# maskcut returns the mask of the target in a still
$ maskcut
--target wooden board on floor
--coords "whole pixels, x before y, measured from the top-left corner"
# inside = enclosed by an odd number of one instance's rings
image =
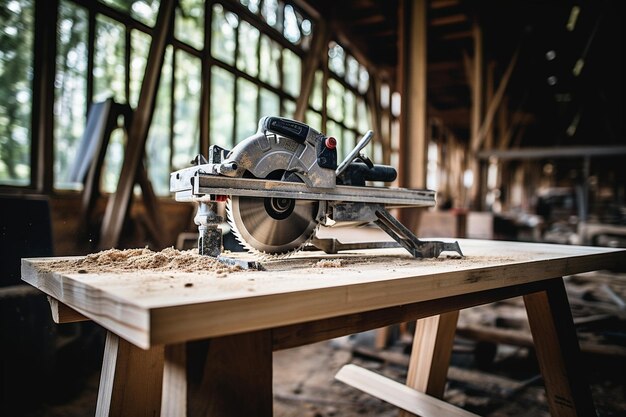
[[[103,273],[99,274],[49,271],[45,268],[59,258],[24,259],[22,263],[22,279],[78,312],[140,347],[232,334],[276,327],[469,293],[522,284],[576,273],[613,267],[626,258],[626,251],[615,249],[492,241],[458,240],[466,256],[462,259],[415,260],[401,249],[388,249],[361,251],[333,255],[311,252],[302,253],[296,257],[266,263],[267,271],[237,271],[224,276],[210,271],[188,272],[163,271],[159,272],[146,270],[124,273]],[[339,259],[342,265],[336,269],[315,265],[321,259]]]

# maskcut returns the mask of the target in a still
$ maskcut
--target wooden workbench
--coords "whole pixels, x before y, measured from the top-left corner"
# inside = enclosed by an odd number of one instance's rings
[[[60,258],[23,259],[22,279],[53,297],[53,310],[59,322],[88,318],[109,329],[96,415],[157,415],[186,415],[185,341],[211,339],[203,384],[207,399],[199,414],[209,416],[272,415],[272,351],[292,347],[401,322],[419,319],[407,386],[439,398],[443,395],[446,373],[459,309],[521,295],[525,300],[538,358],[546,384],[549,405],[553,415],[593,415],[593,402],[578,360],[580,353],[561,276],[614,267],[626,260],[626,251],[615,249],[475,240],[459,240],[465,259],[415,260],[400,249],[369,250],[332,255],[309,252],[290,259],[266,263],[267,271],[239,271],[224,275],[207,272],[140,271],[124,273],[59,273],[46,267]],[[320,266],[319,259],[339,259],[342,266],[334,268]]]

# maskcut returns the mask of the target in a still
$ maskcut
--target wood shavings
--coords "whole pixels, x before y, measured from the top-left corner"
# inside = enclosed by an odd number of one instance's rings
[[[42,265],[42,269],[49,272],[78,273],[82,274],[91,273],[110,273],[147,271],[178,271],[182,272],[207,271],[215,272],[219,276],[224,276],[234,271],[241,270],[239,266],[227,265],[213,258],[198,254],[197,249],[180,251],[170,247],[158,252],[153,251],[147,248],[122,250],[116,249],[111,249],[88,255],[81,258],[59,260]]]
[[[322,259],[315,263],[314,267],[327,268],[337,268],[342,266],[342,260],[340,259]]]

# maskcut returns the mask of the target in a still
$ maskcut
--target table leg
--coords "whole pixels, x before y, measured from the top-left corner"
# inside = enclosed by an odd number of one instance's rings
[[[552,416],[592,416],[596,415],[590,390],[586,379],[584,367],[568,301],[563,282],[560,277],[546,282],[546,289],[540,292],[524,295],[524,299],[538,360],[545,384],[550,411]]]
[[[451,353],[459,314],[459,310],[421,319],[416,322],[416,326],[413,345],[410,360],[406,385],[416,390],[438,398],[443,397]],[[412,416],[409,412],[401,411],[400,416],[405,417]]]
[[[272,339],[270,330],[252,332],[210,339],[206,363],[200,390],[202,401],[194,401],[193,415],[208,417],[226,417],[247,416],[268,417],[272,416],[273,408],[272,385]]]
[[[160,415],[164,362],[164,347],[154,347],[148,350],[144,350],[133,345],[113,333],[107,333],[96,411],[96,417],[129,415],[151,417]]]

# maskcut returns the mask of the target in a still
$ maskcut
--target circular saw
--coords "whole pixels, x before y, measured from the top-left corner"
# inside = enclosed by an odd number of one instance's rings
[[[437,257],[442,251],[453,251],[463,255],[457,242],[422,241],[390,214],[387,208],[404,207],[426,207],[435,205],[435,191],[375,186],[369,184],[394,181],[398,172],[391,166],[374,164],[361,153],[373,136],[373,131],[368,131],[340,163],[337,157],[337,141],[298,121],[277,117],[266,117],[261,119],[256,133],[240,142],[230,151],[213,144],[209,149],[208,159],[201,155],[196,156],[193,166],[171,173],[170,190],[175,193],[176,201],[195,201],[200,205],[195,221],[199,228],[199,252],[214,256],[219,255],[221,247],[221,234],[216,232],[220,219],[215,213],[216,202],[227,201],[227,219],[236,238],[250,251],[262,257],[289,255],[311,245],[330,253],[349,248],[327,239],[317,239],[315,235],[318,227],[346,223],[374,223],[393,238],[395,246],[402,246],[415,257]],[[374,245],[358,245],[359,249],[366,247],[382,247]]]

